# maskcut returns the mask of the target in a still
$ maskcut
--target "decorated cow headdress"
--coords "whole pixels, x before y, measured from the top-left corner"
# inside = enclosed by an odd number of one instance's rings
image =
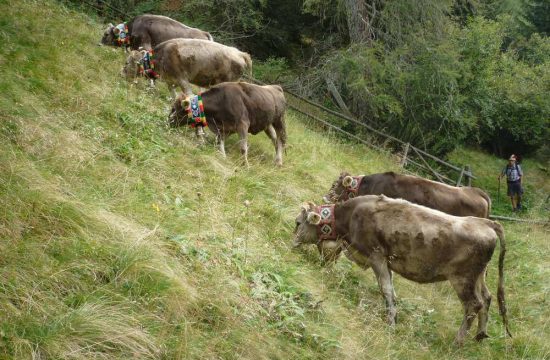
[[[340,199],[344,201],[348,200],[357,196],[359,188],[364,177],[364,175],[359,176],[345,176],[342,180],[342,185],[344,188],[344,190],[340,196]]]
[[[332,240],[336,240],[338,237],[336,233],[334,213],[334,203],[329,205],[321,205],[315,208],[308,215],[307,221],[311,224],[317,226],[318,241]]]
[[[115,40],[118,45],[118,46],[129,45],[130,43],[130,38],[127,24],[126,23],[122,23],[120,24],[119,24],[113,28],[113,35],[115,36]]]
[[[193,129],[198,126],[202,127],[206,127],[208,126],[204,109],[201,93],[197,95],[193,95],[189,97],[184,99],[181,104],[183,108],[187,111],[189,119],[191,123],[190,125]]]

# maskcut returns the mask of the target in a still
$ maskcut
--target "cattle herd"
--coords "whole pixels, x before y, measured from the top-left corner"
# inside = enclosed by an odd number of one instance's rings
[[[294,245],[315,244],[324,262],[335,262],[342,253],[362,268],[372,268],[387,306],[387,321],[392,326],[396,320],[395,293],[392,281],[392,271],[420,284],[449,280],[463,306],[464,317],[455,339],[457,344],[462,344],[476,316],[478,320],[476,340],[487,338],[487,325],[491,295],[485,281],[488,265],[498,241],[500,245],[497,299],[506,332],[510,336],[504,294],[504,270],[505,243],[503,228],[499,223],[489,220],[491,201],[488,195],[480,189],[471,187],[455,187],[417,177],[388,172],[366,176],[354,176],[343,172],[323,198],[325,205],[304,204],[296,220]],[[192,125],[200,139],[206,124],[216,136],[221,152],[225,157],[224,142],[227,136],[237,132],[240,138],[240,148],[247,166],[247,135],[264,131],[273,142],[275,149],[275,163],[280,166],[286,141],[286,133],[284,117],[286,103],[282,87],[275,85],[260,86],[240,81],[243,74],[251,71],[252,62],[249,54],[215,42],[208,32],[186,26],[168,17],[153,15],[139,15],[127,24],[109,25],[101,39],[102,44],[132,48],[122,72],[130,80],[142,74],[152,80],[162,78],[172,91],[175,100],[168,118],[171,126]],[[193,95],[191,84],[208,89],[198,95]],[[181,87],[182,93],[176,97],[175,86]]]

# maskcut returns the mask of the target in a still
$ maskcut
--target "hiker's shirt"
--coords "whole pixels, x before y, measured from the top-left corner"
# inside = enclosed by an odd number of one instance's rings
[[[508,182],[518,182],[523,174],[521,167],[517,164],[516,164],[512,166],[507,165],[503,170],[501,174],[506,176]]]

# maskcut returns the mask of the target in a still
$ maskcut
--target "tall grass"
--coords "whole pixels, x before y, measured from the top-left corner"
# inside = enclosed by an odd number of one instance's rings
[[[383,320],[384,306],[373,275],[344,260],[329,268],[320,267],[315,249],[291,250],[293,220],[303,200],[318,201],[342,169],[359,174],[399,169],[395,159],[333,136],[290,111],[287,116],[289,143],[282,168],[274,167],[272,143],[263,135],[250,138],[250,170],[243,169],[236,137],[227,142],[228,159],[221,159],[211,140],[199,148],[187,130],[167,128],[168,94],[161,83],[157,90],[147,92],[142,84],[130,87],[117,75],[124,57],[120,51],[96,46],[103,26],[84,15],[64,8],[54,1],[24,1],[0,2],[0,35],[3,45],[0,49],[0,139],[0,358],[28,359],[95,358],[107,359],[148,358],[180,359],[367,358],[544,358],[549,356],[548,337],[548,233],[538,227],[506,224],[509,248],[505,267],[507,296],[514,339],[505,339],[496,309],[491,309],[490,339],[480,344],[470,341],[460,350],[451,343],[462,317],[460,306],[449,284],[418,285],[396,277],[399,317],[396,329],[389,329]],[[488,275],[491,289],[496,289],[495,260]]]

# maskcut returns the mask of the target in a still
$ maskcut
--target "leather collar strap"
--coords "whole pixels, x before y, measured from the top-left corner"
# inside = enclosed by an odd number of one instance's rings
[[[319,224],[317,225],[317,229],[319,241],[330,240],[336,240],[338,237],[336,233],[335,225],[334,208],[334,203],[329,205],[321,205],[317,207],[316,212],[320,215],[321,219]]]
[[[346,201],[357,196],[359,188],[364,177],[364,175],[360,175],[362,176],[353,176],[352,178],[352,182],[350,186],[344,190],[343,195],[343,201]]]

